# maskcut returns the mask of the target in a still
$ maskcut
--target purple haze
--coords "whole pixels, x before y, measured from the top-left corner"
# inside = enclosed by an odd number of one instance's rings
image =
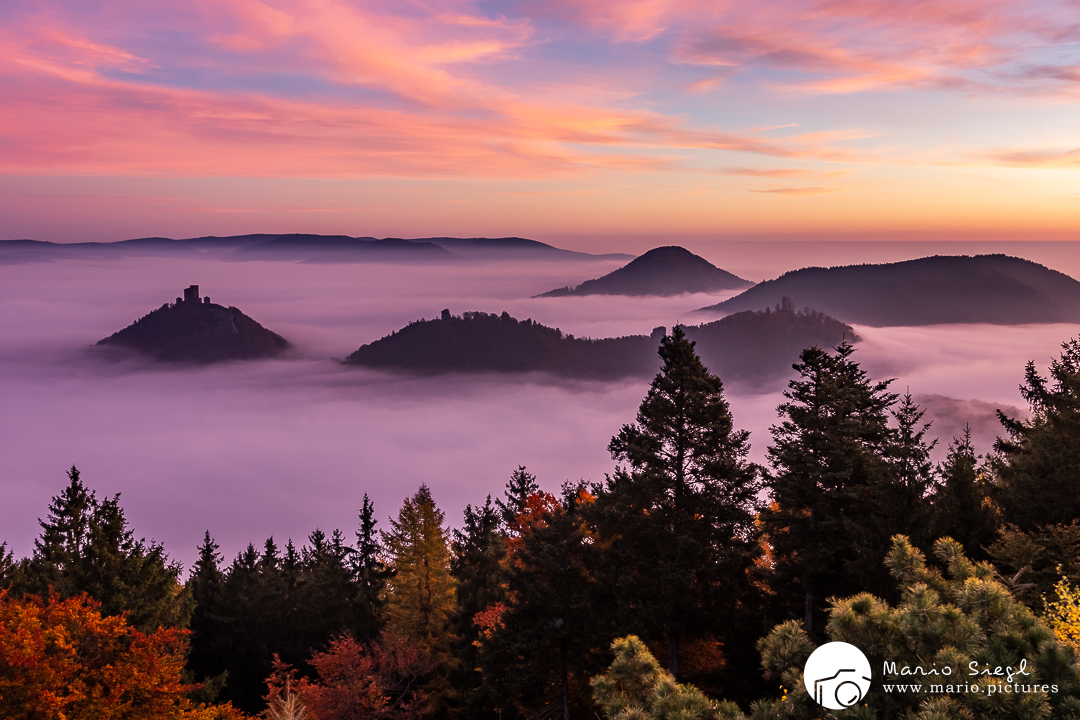
[[[689,311],[727,295],[694,295],[671,298],[586,297],[533,300],[527,296],[603,274],[619,262],[490,264],[437,267],[134,259],[105,262],[67,261],[0,267],[0,378],[0,439],[0,536],[20,555],[28,554],[49,500],[65,483],[64,471],[74,462],[99,495],[119,493],[137,535],[162,541],[172,556],[189,564],[204,530],[211,531],[229,558],[249,542],[259,543],[268,536],[301,542],[313,528],[353,530],[362,496],[370,493],[382,523],[421,482],[427,482],[451,523],[457,524],[465,505],[499,493],[513,468],[526,464],[551,491],[567,480],[599,480],[614,467],[605,446],[621,424],[631,421],[648,384],[642,380],[608,383],[557,381],[547,376],[410,378],[342,367],[330,361],[417,318],[437,316],[440,310],[506,312],[591,337],[650,332],[653,326],[703,322]],[[1017,386],[1027,359],[1044,367],[1076,329],[1066,324],[1022,327],[950,326],[915,328],[856,328],[864,338],[856,355],[873,377],[898,377],[895,390],[909,389],[928,409],[941,456],[949,439],[970,422],[979,452],[985,452],[997,432],[993,409],[1021,412]],[[287,359],[196,368],[152,368],[138,364],[103,364],[84,348],[174,297],[192,282],[219,304],[234,305],[298,346]],[[766,389],[727,387],[738,425],[751,430],[752,458],[762,462],[783,384]],[[780,262],[763,256],[761,266]]]

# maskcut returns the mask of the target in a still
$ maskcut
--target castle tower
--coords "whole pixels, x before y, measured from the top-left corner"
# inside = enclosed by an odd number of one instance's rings
[[[786,312],[795,312],[795,307],[794,302],[792,297],[788,296],[783,296],[781,303],[781,311]]]
[[[198,285],[192,285],[184,289],[184,303],[199,303],[199,289]]]

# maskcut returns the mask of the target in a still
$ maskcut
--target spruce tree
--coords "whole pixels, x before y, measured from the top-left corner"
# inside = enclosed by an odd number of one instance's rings
[[[965,426],[962,436],[950,443],[947,456],[939,469],[940,483],[931,497],[931,537],[951,537],[960,543],[968,557],[979,561],[987,559],[987,549],[994,541],[1001,527],[1001,510],[992,500],[993,487],[988,470],[980,466],[980,457],[976,455],[969,428]]]
[[[596,652],[610,644],[611,637],[599,621],[600,608],[594,590],[597,580],[596,555],[590,550],[597,540],[581,511],[594,500],[585,486],[566,484],[560,499],[544,492],[531,495],[515,523],[514,533],[508,542],[506,581],[507,603],[493,605],[482,619],[479,660],[484,680],[484,692],[496,713],[509,717],[534,717],[562,709],[562,717],[567,720],[574,706],[584,711],[591,704],[587,679],[601,669]]]
[[[206,530],[202,543],[198,547],[199,556],[191,572],[187,586],[193,605],[190,627],[191,633],[190,650],[186,666],[197,682],[205,682],[211,678],[220,678],[222,684],[227,676],[225,664],[215,655],[215,634],[219,629],[216,617],[223,581],[223,576],[219,567],[222,560],[218,545]]]
[[[761,512],[761,526],[773,551],[773,588],[782,597],[801,596],[800,611],[805,629],[811,631],[822,614],[826,596],[869,590],[889,591],[879,569],[889,541],[888,528],[875,526],[890,484],[896,481],[889,459],[895,433],[889,426],[889,410],[898,397],[888,390],[891,381],[872,382],[851,356],[855,348],[845,341],[833,353],[814,347],[804,350],[794,367],[799,376],[790,382],[785,401],[778,408],[782,421],[771,428],[774,443],[768,450],[772,471],[766,476],[774,504]]]
[[[387,600],[387,585],[394,572],[384,562],[384,554],[376,528],[377,523],[373,504],[365,492],[359,516],[359,526],[356,534],[357,544],[355,552],[352,556],[352,568],[357,589],[355,603],[355,632],[357,639],[366,642],[374,641],[381,631],[383,623],[383,609]]]
[[[102,613],[111,616],[126,613],[129,624],[147,633],[159,627],[186,627],[191,609],[188,596],[182,592],[178,579],[180,565],[170,561],[161,545],[136,539],[128,524],[119,500],[119,494],[101,501],[83,483],[79,471],[73,466],[68,472],[68,486],[50,502],[48,518],[39,521],[43,531],[35,543],[34,556],[21,565],[16,591],[43,594],[53,591],[63,598],[86,592],[100,602]]]
[[[613,459],[628,463],[611,476],[588,514],[597,523],[600,585],[610,589],[618,634],[631,631],[668,645],[668,672],[679,675],[680,644],[685,636],[732,626],[716,619],[729,616],[744,597],[746,572],[754,557],[753,524],[760,484],[757,468],[747,462],[748,432],[735,429],[721,380],[706,369],[679,325],[660,343],[659,354],[664,363],[641,404],[634,424],[625,425],[608,445]]]
[[[452,531],[451,574],[455,581],[456,605],[452,618],[453,650],[459,668],[454,680],[460,694],[465,717],[481,716],[485,708],[490,707],[493,699],[487,688],[483,686],[478,663],[478,645],[481,639],[481,629],[476,622],[478,615],[506,601],[504,563],[507,545],[502,530],[501,514],[489,495],[484,505],[474,508],[471,504],[466,506],[462,529]]]
[[[505,500],[497,498],[496,503],[503,522],[505,526],[510,526],[516,517],[525,507],[526,502],[529,496],[539,491],[539,486],[534,475],[528,472],[525,466],[519,466],[511,475],[504,492]]]
[[[6,541],[0,541],[0,591],[9,587],[13,581],[17,566],[14,560],[13,553],[9,549]]]
[[[1063,344],[1060,357],[1052,361],[1048,378],[1040,375],[1032,361],[1027,364],[1021,394],[1030,406],[1032,417],[1026,421],[1008,417],[999,410],[998,416],[1008,434],[1008,438],[999,438],[995,445],[998,456],[992,464],[1000,484],[1000,499],[1007,521],[1028,532],[1042,525],[1068,523],[1080,518],[1080,423],[1080,340],[1072,339]]]
[[[49,506],[47,519],[38,521],[42,529],[41,536],[34,541],[33,575],[39,591],[51,587],[64,598],[79,593],[83,588],[75,588],[79,581],[77,570],[90,539],[93,517],[97,504],[94,492],[83,484],[79,470],[73,465],[67,472],[68,484],[59,495],[52,499]]]

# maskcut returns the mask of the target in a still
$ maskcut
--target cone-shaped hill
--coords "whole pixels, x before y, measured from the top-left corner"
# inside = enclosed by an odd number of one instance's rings
[[[598,339],[577,338],[529,320],[519,321],[505,313],[498,315],[471,311],[454,317],[445,309],[440,319],[416,321],[398,331],[362,347],[345,359],[347,364],[428,374],[451,372],[545,372],[564,377],[611,379],[630,376],[649,377],[658,371],[657,347],[666,330],[657,327],[651,335]],[[832,347],[844,340],[858,340],[852,328],[816,311],[798,312],[753,311],[735,314],[709,324],[684,328],[688,338],[697,342],[697,350],[706,365],[723,379],[757,383],[788,376],[801,351],[808,346]]]
[[[626,265],[600,278],[588,280],[573,288],[568,286],[544,293],[536,297],[548,297],[594,295],[666,296],[698,292],[708,292],[749,287],[752,283],[713,265],[703,258],[679,246],[666,246],[653,249],[636,258]]]
[[[985,323],[1005,325],[1080,321],[1080,282],[1067,275],[1028,260],[999,254],[974,256],[936,256],[885,264],[803,268],[761,283],[736,296],[718,304],[702,308],[701,312],[730,313],[775,306],[779,303],[808,305],[853,323],[875,326],[911,326],[952,323]]]
[[[289,347],[289,343],[282,337],[267,329],[235,307],[226,307],[211,303],[208,297],[200,299],[197,285],[184,290],[184,298],[177,298],[176,303],[166,303],[129,326],[98,342],[97,346],[124,348],[140,352],[158,361],[207,363],[236,359],[253,359],[271,357],[280,353]]]

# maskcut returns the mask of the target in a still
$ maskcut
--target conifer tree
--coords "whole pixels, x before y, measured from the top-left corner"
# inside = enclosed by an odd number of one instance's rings
[[[393,592],[387,607],[387,614],[391,628],[398,634],[431,648],[443,642],[453,604],[454,585],[450,573],[450,553],[444,526],[444,513],[437,508],[426,484],[422,484],[413,496],[405,499],[397,517],[390,520],[391,529],[382,533],[383,543],[395,574],[391,582]]]
[[[773,549],[775,590],[783,596],[802,595],[803,626],[811,632],[826,596],[870,589],[888,591],[879,569],[888,544],[887,527],[876,526],[890,484],[896,481],[889,459],[895,433],[888,425],[888,411],[898,397],[888,390],[891,381],[873,382],[851,357],[854,347],[845,341],[833,353],[814,347],[804,350],[794,367],[800,376],[790,382],[786,402],[780,405],[781,423],[772,427],[773,444],[768,450],[772,471],[767,477],[774,505],[761,512],[761,527]]]
[[[529,717],[547,707],[546,713],[561,709],[564,720],[569,719],[572,708],[591,705],[586,679],[600,669],[596,652],[609,645],[611,637],[598,621],[598,608],[594,589],[596,573],[595,556],[590,549],[597,539],[590,531],[581,510],[595,500],[585,486],[566,484],[560,499],[544,492],[531,494],[515,521],[507,547],[506,604],[497,603],[475,620],[483,624],[479,661],[484,677],[484,690],[496,710],[510,716]]]
[[[478,647],[481,637],[481,628],[476,622],[476,616],[506,600],[504,562],[506,554],[506,539],[502,532],[501,514],[489,494],[484,505],[475,508],[470,504],[465,507],[463,528],[452,532],[451,574],[455,582],[456,594],[456,605],[452,618],[452,625],[454,636],[453,649],[459,668],[454,679],[459,692],[466,717],[473,717],[492,704],[492,696],[482,685],[482,678],[479,672]]]
[[[209,531],[205,531],[203,541],[198,547],[199,556],[192,570],[187,586],[193,605],[190,627],[191,632],[190,649],[186,666],[196,679],[212,687],[216,692],[220,692],[227,678],[226,666],[214,655],[215,635],[219,628],[215,615],[220,599],[223,577],[219,566],[223,559],[219,551],[219,546],[210,535]]]
[[[979,561],[987,559],[987,548],[994,542],[1001,525],[1001,510],[992,500],[993,487],[987,470],[980,466],[980,458],[976,455],[969,428],[965,427],[962,436],[950,443],[947,455],[939,470],[940,484],[932,494],[931,537],[951,537],[960,543],[968,557]]]
[[[902,511],[915,514],[911,517],[900,518],[900,522],[908,527],[920,526],[925,522],[924,514],[926,507],[922,501],[933,488],[935,480],[935,471],[930,455],[938,440],[926,440],[926,433],[930,430],[932,423],[923,421],[926,412],[915,403],[910,392],[905,392],[891,412],[897,426],[890,453],[890,459],[895,475],[897,489]]]
[[[305,610],[299,620],[302,634],[309,638],[320,638],[319,642],[324,642],[331,637],[346,631],[354,632],[355,625],[356,593],[350,562],[351,549],[345,545],[343,533],[335,529],[328,539],[321,530],[316,529],[309,535],[308,544],[302,552],[305,578],[299,605]]]
[[[422,484],[413,496],[405,499],[396,519],[390,518],[390,529],[381,533],[384,548],[394,574],[390,582],[391,592],[385,610],[389,632],[414,644],[440,670],[428,688],[427,710],[435,713],[448,703],[451,693],[447,678],[453,664],[450,648],[450,622],[454,607],[454,582],[450,572],[450,550],[444,525],[444,513],[438,509],[426,484]]]
[[[17,590],[45,595],[51,589],[64,599],[85,592],[100,602],[102,611],[107,617],[127,613],[128,622],[138,629],[148,632],[159,627],[186,627],[190,612],[190,603],[179,584],[180,565],[170,561],[161,545],[136,539],[128,525],[117,495],[101,501],[82,482],[79,471],[73,466],[68,472],[69,483],[60,494],[52,499],[47,519],[38,521],[42,528],[41,536],[35,540],[34,556],[23,563],[18,573]]]
[[[352,569],[357,587],[355,631],[357,639],[364,641],[372,641],[378,636],[383,624],[383,609],[387,600],[387,585],[394,572],[384,562],[383,551],[376,528],[377,523],[373,504],[365,492],[359,516],[359,526],[356,534],[357,544],[353,559]]]
[[[525,466],[519,466],[511,475],[504,492],[505,500],[497,498],[496,503],[504,525],[508,526],[512,524],[514,520],[523,510],[529,496],[539,491],[539,486],[534,475],[528,472]]]
[[[999,410],[998,416],[1008,434],[1008,438],[999,438],[995,445],[998,455],[993,464],[1000,486],[1000,501],[1008,521],[1028,532],[1042,525],[1068,523],[1080,518],[1080,494],[1075,489],[1080,486],[1080,339],[1072,339],[1063,344],[1060,357],[1052,361],[1048,378],[1040,375],[1032,361],[1027,364],[1021,393],[1030,406],[1032,417],[1027,421],[1008,417]]]
[[[734,720],[743,718],[742,713],[733,702],[718,703],[710,699],[694,686],[677,683],[670,673],[664,671],[640,639],[631,635],[614,641],[612,648],[615,658],[608,670],[591,681],[594,698],[608,720]]]
[[[0,590],[8,588],[11,584],[13,580],[16,568],[16,564],[13,557],[13,553],[9,549],[6,541],[0,541]]]
[[[756,467],[747,462],[748,432],[735,429],[721,380],[706,369],[679,325],[660,342],[659,354],[664,363],[639,408],[635,424],[624,425],[608,446],[613,458],[629,464],[611,476],[588,514],[597,522],[600,584],[612,590],[611,601],[617,609],[616,632],[632,631],[667,644],[669,673],[678,676],[680,643],[685,635],[724,625],[713,620],[719,616],[729,616],[745,592],[746,570],[753,560],[753,524],[760,484]]]

